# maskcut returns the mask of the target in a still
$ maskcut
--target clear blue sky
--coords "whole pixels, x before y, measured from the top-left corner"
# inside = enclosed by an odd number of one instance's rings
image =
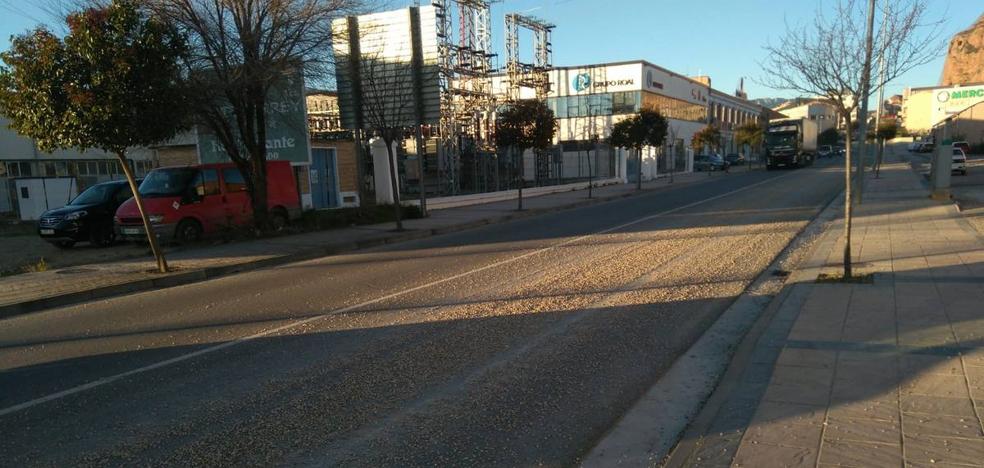
[[[784,29],[784,20],[794,25],[810,21],[817,6],[832,6],[832,0],[791,0],[784,2],[768,0],[506,0],[493,4],[493,31],[495,50],[504,61],[502,16],[507,12],[523,12],[540,17],[557,25],[553,38],[555,65],[574,65],[640,59],[644,59],[682,74],[694,75],[698,72],[712,76],[714,88],[728,92],[733,91],[741,77],[746,77],[746,89],[752,98],[790,95],[766,88],[753,81],[764,74],[759,65],[764,55],[762,46],[780,36]],[[0,0],[0,49],[7,49],[9,35],[22,33],[41,21],[51,20],[32,1]],[[947,38],[971,25],[984,11],[982,0],[931,0],[932,17],[944,19],[943,31]],[[943,56],[935,61],[913,70],[888,86],[888,94],[900,93],[904,87],[934,85],[938,83],[943,65]],[[409,5],[411,0],[390,0],[394,7]]]

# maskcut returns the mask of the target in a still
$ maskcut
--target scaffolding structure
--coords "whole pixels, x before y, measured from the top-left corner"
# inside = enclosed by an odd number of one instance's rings
[[[510,101],[515,101],[521,98],[521,88],[533,88],[538,100],[545,100],[550,90],[549,71],[552,67],[552,51],[551,34],[555,26],[536,17],[514,13],[505,15],[506,43],[506,53],[507,57],[506,68],[509,79],[508,97]],[[521,46],[519,36],[521,27],[532,32],[534,38],[533,63],[523,63],[520,59],[520,50]]]
[[[492,88],[492,61],[490,0],[431,0],[437,20],[437,34],[440,63],[441,117],[438,131],[440,152],[439,165],[441,191],[447,194],[458,194],[461,188],[462,152],[487,151],[494,147],[492,136],[493,115],[495,107],[495,99]]]

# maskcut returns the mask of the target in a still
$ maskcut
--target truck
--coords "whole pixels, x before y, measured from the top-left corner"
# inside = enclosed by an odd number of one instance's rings
[[[767,169],[771,170],[781,167],[797,167],[811,165],[815,159],[817,150],[818,127],[816,122],[806,118],[795,118],[793,119],[779,119],[771,120],[765,133],[765,144]]]

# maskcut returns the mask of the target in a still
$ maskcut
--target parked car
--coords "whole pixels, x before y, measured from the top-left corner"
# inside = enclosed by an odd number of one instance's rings
[[[732,153],[725,156],[725,161],[731,166],[743,165],[747,162],[743,155],[735,153]]]
[[[715,154],[711,154],[709,155],[698,155],[694,157],[694,171],[698,172],[703,171],[717,171],[726,170],[730,164],[719,155]]]
[[[952,143],[952,147],[962,149],[965,155],[970,153],[970,146],[968,142],[964,141],[956,141]]]
[[[934,143],[928,142],[923,142],[916,146],[915,152],[920,153],[931,153],[934,151],[935,147]]]
[[[967,175],[967,160],[966,153],[961,148],[955,147],[952,150],[952,162],[951,171],[960,173],[962,175]]]
[[[817,154],[818,158],[827,158],[832,157],[835,153],[835,149],[830,145],[820,145],[817,150]]]
[[[252,206],[243,176],[232,163],[160,168],[149,172],[139,188],[147,214],[156,234],[161,241],[192,242],[219,231],[223,228],[247,225],[252,222]],[[285,161],[267,162],[267,177],[268,205],[274,227],[281,227],[300,215],[300,198],[294,174],[289,162]],[[145,230],[136,204],[131,200],[120,206],[116,213],[116,222],[119,233],[124,239],[145,240]]]
[[[88,241],[94,245],[107,246],[114,244],[117,238],[113,223],[113,217],[118,207],[133,196],[127,181],[112,181],[93,185],[71,200],[66,206],[44,212],[38,221],[38,233],[41,238],[61,248],[70,248],[80,241]]]

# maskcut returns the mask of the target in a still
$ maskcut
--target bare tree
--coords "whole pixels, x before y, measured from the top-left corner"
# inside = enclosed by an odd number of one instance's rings
[[[771,88],[826,98],[836,109],[841,119],[845,122],[848,140],[845,162],[845,228],[844,277],[852,277],[851,260],[851,166],[852,154],[850,141],[854,122],[852,115],[873,91],[915,67],[925,64],[939,56],[944,49],[945,42],[941,40],[941,21],[927,19],[929,4],[926,0],[891,0],[891,8],[884,10],[876,35],[889,39],[876,44],[866,55],[867,2],[853,0],[838,0],[830,13],[818,8],[813,23],[802,26],[787,25],[785,33],[777,44],[770,44],[765,47],[768,56],[762,65],[766,75],[759,82]],[[870,64],[878,60],[885,65],[880,77],[871,77]]]
[[[389,163],[389,181],[393,193],[397,230],[403,230],[397,163],[394,145],[409,138],[416,138],[421,196],[421,213],[426,209],[423,159],[426,153],[421,134],[421,125],[438,123],[440,110],[439,102],[434,95],[437,91],[438,71],[435,63],[425,63],[420,31],[419,8],[410,8],[404,11],[409,34],[393,35],[401,13],[393,12],[361,18],[351,17],[335,22],[336,37],[333,51],[338,62],[336,71],[340,90],[344,89],[348,95],[340,104],[344,115],[350,115],[354,128],[371,132],[382,139],[385,144]],[[396,35],[403,40],[393,40]]]
[[[361,76],[363,117],[365,128],[381,138],[386,145],[390,183],[393,195],[397,229],[403,231],[400,194],[398,179],[398,159],[394,149],[394,144],[404,141],[408,136],[416,134],[412,125],[415,102],[412,90],[414,85],[413,68],[410,63],[390,62],[380,58],[363,55],[360,61],[359,74]],[[423,156],[422,148],[418,148],[418,156]]]
[[[365,5],[364,0],[289,0],[267,1],[243,0],[142,0],[144,8],[173,25],[189,40],[189,50],[184,59],[187,76],[194,91],[193,110],[199,123],[213,134],[243,175],[251,198],[254,220],[262,230],[270,227],[267,200],[267,143],[271,102],[290,79],[305,77],[308,82],[317,82],[331,76],[331,21]]]

